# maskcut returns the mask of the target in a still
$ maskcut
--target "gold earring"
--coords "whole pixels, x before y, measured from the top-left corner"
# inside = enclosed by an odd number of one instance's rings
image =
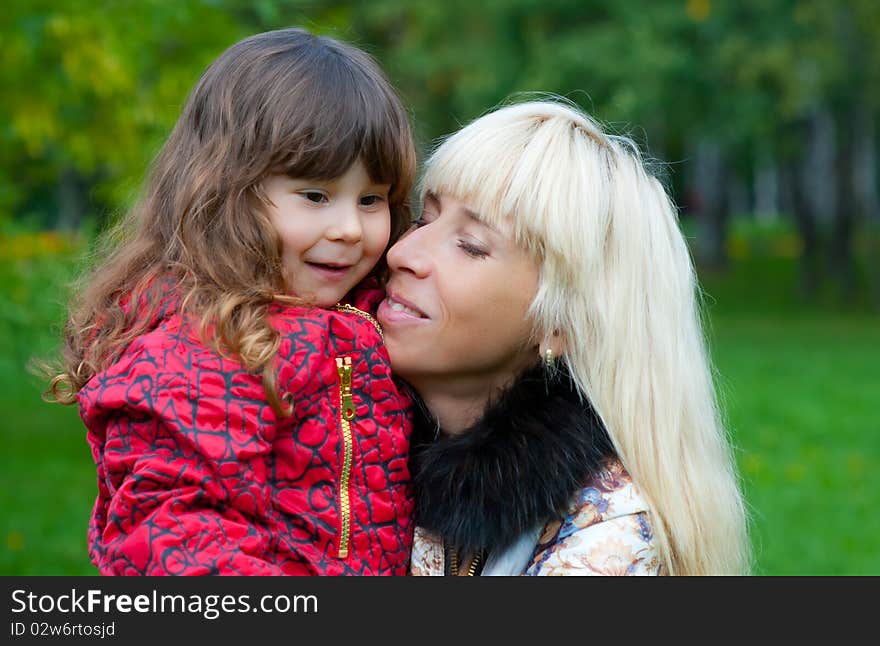
[[[552,348],[548,348],[545,353],[544,361],[546,369],[551,369],[553,366],[554,360]]]

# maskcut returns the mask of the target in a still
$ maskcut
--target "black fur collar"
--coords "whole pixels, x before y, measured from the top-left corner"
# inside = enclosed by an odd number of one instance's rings
[[[573,495],[598,468],[603,459],[614,454],[608,435],[589,403],[581,402],[566,369],[555,370],[551,377],[539,366],[524,373],[488,407],[483,417],[464,433],[454,436],[439,434],[435,442],[436,421],[423,413],[417,413],[410,460],[416,504],[415,517],[418,525],[441,536],[446,544],[464,551],[480,549],[505,549],[523,532],[547,517],[560,518]]]

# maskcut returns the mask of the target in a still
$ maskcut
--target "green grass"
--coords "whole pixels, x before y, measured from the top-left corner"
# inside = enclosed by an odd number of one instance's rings
[[[876,513],[880,500],[880,423],[876,408],[880,400],[880,330],[877,319],[824,316],[719,317],[715,316],[715,356],[720,386],[752,516],[752,532],[758,573],[782,575],[831,575],[880,574],[880,516]]]
[[[89,515],[97,491],[94,466],[76,408],[47,404],[40,399],[45,385],[26,370],[32,356],[47,356],[60,337],[60,324],[63,318],[64,285],[73,277],[75,270],[74,254],[69,245],[47,251],[25,236],[12,234],[17,245],[4,244],[0,257],[0,441],[3,447],[3,467],[0,473],[0,574],[46,575],[53,574],[83,575],[97,573],[87,558],[86,532]]]
[[[757,574],[778,575],[880,575],[880,414],[880,318],[867,312],[836,312],[833,298],[813,307],[797,297],[795,262],[783,257],[743,257],[724,276],[704,276],[712,351],[719,374],[719,386],[737,454],[751,515]],[[69,251],[11,260],[0,253],[0,405],[4,411],[1,426],[4,462],[0,477],[0,574],[95,574],[87,558],[86,527],[96,492],[94,468],[76,410],[40,401],[41,384],[23,369],[31,355],[50,351],[62,313],[63,286],[74,270]]]
[[[791,250],[791,226],[762,227],[740,222],[731,232],[741,253],[724,275],[702,275],[711,349],[718,374],[719,391],[735,446],[752,519],[751,530],[758,574],[785,575],[880,575],[880,518],[875,511],[880,503],[880,351],[880,317],[866,307],[864,298],[845,306],[830,280],[824,283],[811,303],[800,292],[797,261],[787,253],[773,253],[773,249]]]
[[[88,518],[97,491],[94,467],[81,424],[75,408],[48,405],[39,400],[39,385],[32,380],[11,384],[11,379],[3,379],[3,393],[0,404],[5,412],[2,435],[6,458],[0,481],[0,507],[3,511],[0,535],[4,541],[0,553],[0,574],[46,575],[51,574],[75,575],[94,574],[97,570],[88,562],[86,534]]]

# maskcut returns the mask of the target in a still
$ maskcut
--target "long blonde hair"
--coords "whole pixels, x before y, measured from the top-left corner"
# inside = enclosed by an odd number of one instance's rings
[[[341,175],[359,158],[374,181],[390,184],[391,243],[409,226],[411,192],[417,159],[407,110],[374,59],[356,47],[295,28],[256,34],[231,46],[210,65],[192,91],[145,184],[144,197],[105,239],[106,255],[85,278],[70,308],[60,366],[43,368],[52,379],[46,398],[70,405],[90,377],[110,365],[132,340],[149,329],[169,302],[169,291],[176,295],[178,311],[197,315],[203,333],[212,326],[211,346],[240,360],[246,369],[262,376],[267,399],[278,413],[288,412],[275,388],[272,364],[281,340],[266,317],[271,304],[289,293],[290,276],[284,274],[281,242],[269,218],[262,181],[269,173],[285,173],[293,177],[332,178]]]
[[[508,222],[517,242],[532,253],[540,269],[540,286],[528,312],[537,340],[558,331],[566,344],[564,359],[582,395],[590,400],[603,421],[621,461],[649,503],[654,533],[665,573],[676,575],[747,574],[750,562],[745,508],[731,447],[719,413],[698,306],[698,283],[688,248],[678,226],[676,210],[660,182],[648,172],[636,145],[628,138],[606,134],[597,123],[574,106],[559,99],[517,103],[489,112],[445,140],[428,160],[421,190],[462,199],[493,227]]]

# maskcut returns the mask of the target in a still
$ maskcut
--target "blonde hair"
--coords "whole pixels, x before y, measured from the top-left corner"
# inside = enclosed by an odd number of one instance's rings
[[[445,140],[428,161],[420,190],[465,200],[489,225],[511,227],[516,241],[533,255],[540,269],[540,285],[528,313],[537,340],[559,331],[567,347],[564,359],[579,389],[600,415],[621,461],[649,503],[654,533],[665,573],[676,575],[744,574],[750,571],[745,509],[731,448],[719,414],[697,302],[697,280],[689,251],[678,227],[676,211],[661,183],[647,171],[637,147],[630,139],[606,134],[597,123],[574,106],[555,100],[527,102],[505,106],[483,116]]]

